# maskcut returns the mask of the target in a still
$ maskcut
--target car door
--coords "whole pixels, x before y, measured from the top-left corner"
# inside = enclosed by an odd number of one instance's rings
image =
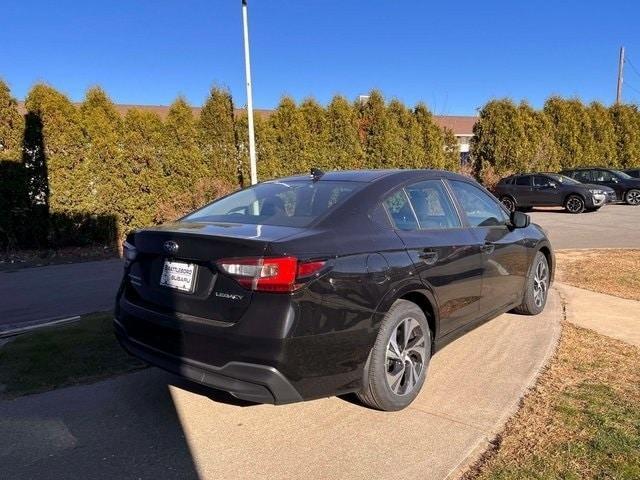
[[[561,191],[556,182],[555,182],[549,177],[545,175],[534,175],[532,185],[532,205],[562,205]]]
[[[532,205],[532,198],[531,175],[523,175],[515,178],[513,189],[514,195],[518,206],[528,206]]]
[[[618,177],[613,173],[607,170],[601,169],[597,169],[592,171],[593,183],[594,183],[612,188],[616,193],[617,199],[622,200],[624,197],[625,187],[621,185]]]
[[[472,231],[481,245],[483,274],[482,289],[482,300],[480,304],[480,315],[487,314],[518,302],[522,297],[529,261],[522,229],[514,229],[509,226],[509,216],[503,207],[491,196],[479,187],[469,182],[458,180],[448,180],[459,206],[459,210],[463,212]]]
[[[415,266],[416,272],[427,287],[432,290],[437,301],[440,318],[440,334],[444,335],[464,325],[478,316],[482,282],[480,242],[462,222],[450,194],[442,180],[435,179],[417,182],[395,192],[384,201],[384,205]]]

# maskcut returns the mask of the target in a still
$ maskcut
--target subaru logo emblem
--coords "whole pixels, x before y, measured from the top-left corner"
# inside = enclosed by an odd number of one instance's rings
[[[179,246],[176,242],[172,241],[166,241],[163,246],[166,253],[173,255],[177,253],[179,248]]]

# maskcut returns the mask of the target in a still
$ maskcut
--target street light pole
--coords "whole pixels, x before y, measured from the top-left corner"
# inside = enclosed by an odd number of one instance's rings
[[[250,169],[251,184],[253,185],[258,182],[257,178],[256,157],[254,130],[253,107],[252,94],[249,45],[248,25],[247,4],[247,0],[242,0],[243,31],[244,35],[244,47],[247,101],[248,128],[249,138],[249,147]]]

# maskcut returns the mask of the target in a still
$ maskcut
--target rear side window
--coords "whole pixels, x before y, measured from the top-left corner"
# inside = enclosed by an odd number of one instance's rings
[[[507,216],[505,212],[495,200],[479,188],[469,183],[455,180],[451,180],[450,183],[459,202],[462,208],[465,213],[470,225],[475,227],[482,226],[491,226],[504,225],[507,220]]]
[[[462,226],[456,211],[443,183],[439,180],[429,180],[405,187],[418,220],[419,229],[437,229],[456,228]]]
[[[580,170],[582,171],[577,171],[573,172],[570,176],[576,180],[583,183],[588,183],[592,181],[591,171],[585,170]]]
[[[419,229],[415,213],[403,188],[385,199],[383,203],[389,214],[395,227],[400,230],[414,230]]]
[[[278,181],[261,183],[250,188],[239,191],[212,203],[186,216],[182,221],[193,222],[219,222],[257,224],[300,227],[308,226],[315,220],[329,211],[335,209],[364,184],[358,182],[310,181],[298,180],[286,182]]]
[[[521,176],[516,179],[516,185],[525,186],[530,186],[531,183],[530,180],[531,177],[527,176]]]

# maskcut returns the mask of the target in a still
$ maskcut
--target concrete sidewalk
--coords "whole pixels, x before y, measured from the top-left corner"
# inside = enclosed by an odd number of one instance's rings
[[[640,302],[591,291],[557,282],[553,284],[567,304],[566,313],[567,320],[579,326],[593,330],[599,333],[640,347]]]
[[[285,406],[248,405],[189,383],[153,368],[90,385],[68,388],[0,403],[0,461],[3,479],[109,478],[294,479],[441,479],[454,476],[481,453],[500,430],[555,349],[559,335],[562,311],[558,294],[552,290],[545,313],[535,317],[506,314],[478,328],[446,347],[433,358],[424,390],[411,407],[400,412],[386,413],[370,410],[345,399],[335,397]]]

